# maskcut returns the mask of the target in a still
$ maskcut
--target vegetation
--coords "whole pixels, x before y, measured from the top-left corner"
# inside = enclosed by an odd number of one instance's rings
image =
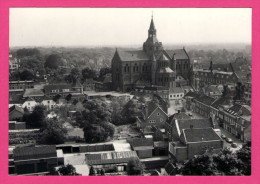
[[[43,128],[41,130],[39,142],[42,144],[61,144],[65,142],[66,138],[67,130],[63,125],[57,118],[52,118],[54,119],[48,119],[46,122],[46,126]]]
[[[111,119],[111,113],[108,105],[104,102],[97,100],[88,100],[83,102],[84,110],[76,114],[76,121],[79,126],[83,129],[86,142],[90,143],[97,142],[101,142],[107,140],[110,136],[110,138],[114,136],[115,129],[114,125],[110,123]]]
[[[23,120],[24,119],[28,128],[41,128],[45,126],[46,124],[46,107],[45,107],[41,105],[36,105],[38,106],[35,106],[33,111],[31,112],[33,113],[26,114],[28,113],[24,114]]]
[[[91,166],[89,172],[89,176],[96,176],[96,171],[93,166]]]
[[[134,175],[142,175],[144,170],[144,166],[143,165],[140,161],[139,159],[132,159],[128,161],[127,166],[127,174],[131,176]]]
[[[184,165],[179,171],[180,174],[185,175],[251,175],[251,143],[246,143],[241,149],[236,152],[233,152],[228,149],[223,149],[220,153],[216,154],[214,154],[206,152],[205,154],[198,156],[196,156],[188,161]]]
[[[64,165],[62,166],[57,170],[54,168],[51,169],[50,174],[50,175],[54,175],[69,176],[76,176],[80,175],[80,174],[76,172],[76,170],[74,166],[70,164],[66,164],[68,165]]]

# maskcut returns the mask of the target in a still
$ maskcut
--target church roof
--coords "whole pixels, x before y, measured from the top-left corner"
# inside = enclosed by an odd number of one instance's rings
[[[168,58],[164,55],[166,54],[162,53],[159,59],[161,61],[168,61]]]
[[[160,68],[157,72],[160,73],[174,73],[174,71],[168,67],[164,68]]]
[[[151,19],[150,27],[149,30],[156,30],[155,27],[153,19]]]
[[[178,60],[179,59],[189,59],[188,55],[185,50],[186,49],[178,49],[174,50],[165,50],[166,52],[170,57]]]
[[[123,61],[134,61],[145,60],[149,60],[149,58],[143,50],[126,51],[121,50],[117,50],[119,56],[122,62]]]

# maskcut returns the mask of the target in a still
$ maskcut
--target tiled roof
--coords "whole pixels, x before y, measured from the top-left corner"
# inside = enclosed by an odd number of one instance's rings
[[[198,101],[202,103],[203,104],[210,106],[216,99],[213,98],[205,95],[201,95],[200,97],[196,99]]]
[[[221,139],[216,133],[213,129],[214,128],[188,128],[190,129],[185,129],[184,128],[183,133],[186,139],[186,143],[193,142],[211,141],[216,140],[221,140]]]
[[[91,165],[111,164],[127,163],[130,159],[138,159],[138,157],[136,151],[126,151],[122,152],[111,152],[96,154],[86,154],[86,164]]]
[[[31,89],[26,89],[24,94],[23,97],[36,96],[44,96],[44,93],[42,89],[38,89],[30,88]]]
[[[240,115],[251,115],[251,107],[247,105],[234,104],[233,106],[226,110],[226,112],[228,112],[230,114],[235,116]]]
[[[220,98],[216,100],[211,106],[217,109],[220,107],[218,106],[225,105],[229,105],[230,103],[228,99],[224,98]]]
[[[171,58],[178,59],[176,60],[183,59],[189,59],[188,55],[184,49],[177,49],[175,50],[165,50],[166,52],[170,57]]]
[[[15,148],[13,152],[14,152],[14,159],[17,160],[29,159],[38,158],[45,158],[49,156],[55,156],[56,154],[56,146],[54,145],[43,145],[45,146],[41,146],[25,147],[19,147]]]
[[[140,50],[130,51],[117,50],[119,56],[122,61],[132,61],[145,60],[149,60],[149,58],[144,51]]]
[[[180,131],[183,129],[187,129],[191,127],[192,126],[194,128],[204,128],[213,127],[212,122],[210,119],[204,118],[202,119],[183,119],[177,120]]]
[[[129,140],[129,144],[130,143],[132,147],[136,147],[149,146],[153,146],[153,139],[139,138],[136,138]]]
[[[48,91],[58,89],[60,90],[65,89],[70,89],[71,87],[71,85],[69,84],[48,84],[50,85],[45,85],[44,88],[45,92],[47,89]]]
[[[13,105],[13,106],[9,108],[9,113],[10,113],[15,110],[18,111],[22,113],[24,113],[24,112],[23,108],[20,107],[16,105]]]

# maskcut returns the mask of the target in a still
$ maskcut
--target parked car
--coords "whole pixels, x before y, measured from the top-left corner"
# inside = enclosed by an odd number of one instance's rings
[[[239,146],[235,143],[233,143],[232,142],[231,147],[236,148]]]
[[[226,137],[223,133],[221,136],[222,139],[226,139]]]
[[[231,143],[233,143],[233,140],[230,138],[226,138],[226,142]]]

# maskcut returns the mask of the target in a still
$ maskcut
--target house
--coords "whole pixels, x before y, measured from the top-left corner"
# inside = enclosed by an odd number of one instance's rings
[[[192,128],[214,128],[213,122],[212,122],[210,118],[198,119],[174,119],[174,117],[170,123],[169,124],[168,134],[169,136],[169,140],[177,141],[180,140],[180,137],[183,129]]]
[[[210,107],[216,99],[212,98],[214,97],[205,96],[207,95],[202,95],[194,99],[195,105],[195,109],[193,111],[201,115],[206,118],[209,118],[210,116]]]
[[[247,105],[243,105],[235,103],[234,105],[228,108],[225,108],[221,107],[219,113],[219,120],[220,126],[221,126],[230,133],[235,136],[242,141],[246,141],[251,138],[251,107]]]
[[[56,150],[56,149],[55,145],[50,145],[46,146],[44,145],[40,145],[42,146],[38,146],[18,147],[14,148],[11,155],[9,155],[9,171],[12,170],[13,173],[9,173],[9,174],[20,175],[43,175],[49,173],[50,169],[59,165],[63,165],[64,161],[63,154],[61,150]],[[10,165],[13,168],[11,169],[10,169]]]
[[[178,104],[182,102],[182,98],[184,97],[184,92],[182,88],[180,87],[174,87],[176,88],[171,88],[169,91],[169,100],[174,100],[176,105],[177,104]]]
[[[208,86],[207,86],[204,88],[203,89],[204,94],[210,97],[212,97],[216,99],[220,97],[221,97],[222,93],[219,89],[217,85],[210,85]]]
[[[59,94],[60,95],[64,97],[65,97],[72,92],[72,88],[70,84],[48,84],[50,85],[45,85],[44,87],[44,91],[45,95],[49,97],[53,97]]]
[[[129,142],[133,151],[137,151],[136,152],[139,158],[151,158],[153,156],[153,152],[154,146],[153,139],[141,138],[137,138],[129,140]]]
[[[23,108],[16,105],[13,105],[13,106],[9,108],[9,121],[20,120],[23,118],[24,112]]]
[[[220,98],[219,98],[211,104],[210,109],[210,116],[211,118],[214,123],[219,124],[219,110],[221,106],[231,107],[233,105],[231,99],[226,98],[222,97]]]
[[[195,92],[189,91],[189,92],[185,94],[184,99],[184,103],[186,107],[187,110],[193,110],[194,112],[195,108],[195,104],[194,100],[200,96],[202,94]]]
[[[27,108],[30,112],[33,111],[34,107],[39,104],[33,99],[34,98],[28,97],[26,98],[25,98],[22,104],[21,103],[21,107],[24,108],[22,109]]]
[[[87,165],[92,166],[96,169],[101,169],[102,167],[105,171],[109,172],[109,170],[113,170],[113,172],[122,172],[126,171],[126,167],[129,160],[135,159],[139,159],[137,155],[136,151],[123,151],[119,152],[113,151],[115,152],[106,152],[94,154],[85,154],[85,161]]]
[[[55,107],[56,103],[53,99],[54,98],[48,97],[44,97],[40,103],[41,104],[47,108],[47,110],[51,110]]]
[[[192,158],[196,155],[200,155],[204,154],[208,149],[216,151],[214,152],[220,151],[223,147],[223,141],[211,127],[205,128],[194,128],[191,126],[190,128],[184,129],[180,132],[180,139],[179,141],[171,142],[169,144],[169,155],[170,157],[178,162],[184,162],[184,161]]]
[[[143,129],[147,126],[153,126],[164,127],[165,125],[165,123],[168,118],[167,111],[167,107],[165,106],[161,106],[158,104],[152,101],[153,102],[149,102],[148,105],[144,105],[143,108],[143,110],[141,114],[138,118],[137,122],[137,126],[142,129]]]

